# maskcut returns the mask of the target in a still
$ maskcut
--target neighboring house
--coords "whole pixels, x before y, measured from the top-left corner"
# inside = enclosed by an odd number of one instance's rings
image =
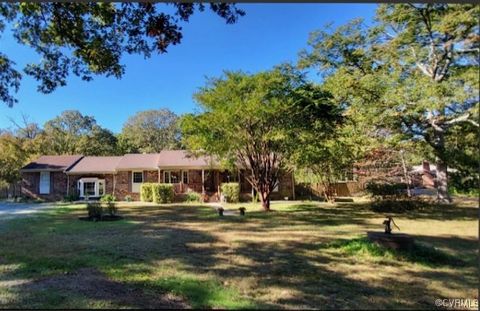
[[[81,198],[98,198],[105,194],[112,194],[119,200],[124,200],[126,196],[130,196],[133,200],[139,200],[140,185],[145,182],[160,183],[170,183],[174,185],[175,195],[179,200],[187,191],[192,191],[205,194],[209,201],[218,201],[220,197],[220,187],[223,182],[239,182],[242,196],[246,198],[251,197],[252,188],[245,178],[245,170],[241,169],[231,172],[223,169],[217,161],[210,157],[194,157],[182,150],[170,150],[155,154],[127,154],[123,156],[111,156],[107,157],[93,156],[43,156],[21,169],[22,181],[22,194],[29,197],[53,200],[58,200],[67,195],[76,194]],[[272,199],[294,198],[294,182],[292,174],[285,172],[279,177],[279,183],[272,195]]]
[[[436,178],[437,174],[437,170],[435,165],[431,165],[427,160],[424,160],[422,165],[413,166],[409,173],[411,177],[413,185],[418,187],[434,189],[435,187]],[[453,173],[457,172],[457,169],[447,168],[447,173]]]

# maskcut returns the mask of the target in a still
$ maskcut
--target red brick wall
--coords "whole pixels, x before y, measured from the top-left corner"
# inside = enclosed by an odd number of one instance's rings
[[[133,193],[131,188],[132,176],[132,171],[122,171],[117,173],[115,177],[116,182],[115,185],[115,195],[118,200],[125,200],[125,198],[128,194],[134,200],[140,200],[140,193]],[[158,183],[158,170],[143,171],[144,182],[154,183]]]
[[[40,194],[39,192],[40,172],[33,172],[29,173],[21,173],[22,181],[21,179],[22,195],[31,198],[49,200],[61,200],[66,195],[67,183],[67,179],[66,175],[62,172],[50,172],[50,194]]]

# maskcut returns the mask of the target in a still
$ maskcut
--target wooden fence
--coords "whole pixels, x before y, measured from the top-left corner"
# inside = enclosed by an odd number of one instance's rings
[[[351,197],[365,189],[365,185],[363,182],[355,181],[347,182],[340,182],[333,185],[338,197]],[[296,195],[300,198],[305,197],[323,197],[323,191],[324,187],[319,183],[302,183],[295,186],[296,191]]]

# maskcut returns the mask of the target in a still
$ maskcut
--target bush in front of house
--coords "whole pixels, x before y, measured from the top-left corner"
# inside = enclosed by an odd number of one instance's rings
[[[73,202],[79,200],[79,198],[78,194],[71,194],[64,196],[63,201],[64,202]]]
[[[114,202],[116,201],[116,197],[111,194],[105,194],[107,195],[103,195],[100,199],[100,202],[108,203],[109,202]]]
[[[389,199],[394,199],[400,197],[404,195],[407,187],[405,183],[398,183],[376,182],[369,182],[366,186],[365,190],[375,199],[382,199],[380,200]]]
[[[185,195],[185,201],[188,202],[194,202],[199,203],[197,202],[202,202],[202,195],[199,193],[192,191],[188,191]]]
[[[152,192],[153,186],[155,184],[149,183],[143,183],[140,188],[140,198],[142,202],[152,202],[153,200],[153,196]]]
[[[157,203],[169,203],[173,202],[174,196],[174,187],[172,184],[168,184],[156,183],[152,185],[152,194],[153,202]]]
[[[240,192],[240,187],[239,183],[232,182],[230,183],[223,183],[221,186],[221,190],[223,195],[228,203],[235,203],[239,202]]]
[[[133,200],[133,199],[130,195],[126,195],[124,198],[124,200],[128,202],[132,202]]]

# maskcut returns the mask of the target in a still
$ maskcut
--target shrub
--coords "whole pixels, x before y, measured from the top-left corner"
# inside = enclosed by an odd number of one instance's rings
[[[101,219],[103,216],[103,212],[104,214],[103,208],[101,204],[97,202],[88,202],[87,205],[88,216],[91,218],[96,219]]]
[[[76,194],[71,194],[64,196],[63,201],[64,202],[73,202],[78,200],[79,198],[80,197]]]
[[[116,201],[116,197],[111,194],[107,194],[105,195],[104,195],[100,198],[100,202],[109,203],[107,202],[112,202]]]
[[[174,195],[174,188],[172,184],[165,184],[155,183],[157,184],[152,184],[152,194],[153,202],[158,203],[170,203],[173,201]]]
[[[153,200],[152,188],[154,184],[150,183],[144,183],[141,185],[140,192],[140,197],[142,202],[152,202]]]
[[[377,200],[371,203],[370,207],[372,211],[379,213],[402,213],[410,211],[421,211],[431,209],[433,205],[429,202],[425,200],[418,198],[412,198],[408,199],[397,199],[393,200],[389,199],[381,200]]]
[[[107,211],[108,212],[110,216],[112,216],[116,215],[117,211],[117,209],[116,204],[112,201],[108,201],[106,205]]]
[[[221,185],[221,189],[224,196],[227,202],[231,203],[235,203],[239,202],[240,191],[240,187],[239,183],[235,183],[231,182],[233,183],[224,183]]]
[[[395,198],[400,197],[405,194],[406,187],[406,183],[387,183],[371,182],[366,185],[366,191],[370,194],[376,199],[387,199],[387,198],[391,199]]]
[[[202,195],[199,193],[192,191],[188,191],[185,196],[185,201],[188,202],[202,202]]]
[[[124,199],[126,200],[124,201],[130,202],[134,201],[133,200],[131,196],[130,195],[126,195]]]

